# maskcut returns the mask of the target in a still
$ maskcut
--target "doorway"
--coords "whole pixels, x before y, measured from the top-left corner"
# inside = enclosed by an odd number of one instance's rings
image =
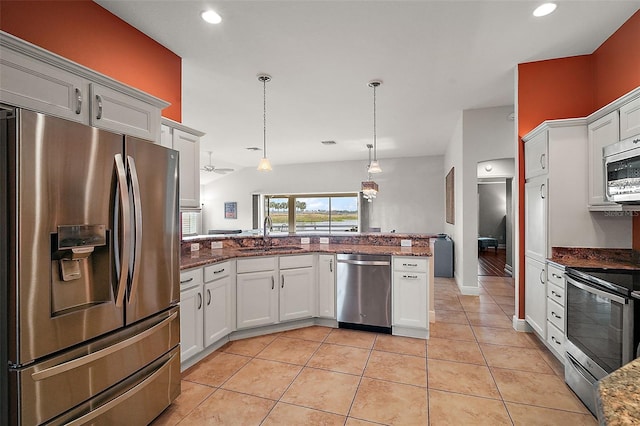
[[[507,277],[512,275],[513,253],[513,202],[512,191],[514,163],[514,159],[497,159],[478,163],[477,195],[478,201],[478,276],[494,276]]]

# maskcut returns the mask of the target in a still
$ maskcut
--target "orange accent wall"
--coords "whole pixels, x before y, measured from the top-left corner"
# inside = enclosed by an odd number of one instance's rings
[[[593,53],[594,66],[595,110],[599,109],[640,85],[640,9]]]
[[[593,54],[528,63],[518,65],[518,133],[519,139],[545,120],[587,116],[640,85],[640,11],[638,11],[601,45]],[[524,319],[524,212],[521,208],[518,219],[519,223],[520,248],[518,253],[520,264],[519,273],[519,317]],[[519,161],[519,205],[524,207],[524,150],[521,138],[518,143]],[[640,250],[640,217],[633,217],[633,250]]]
[[[166,48],[90,0],[59,1],[43,0],[36,1],[28,0],[20,1],[0,0],[0,29],[18,37],[157,97],[171,103],[162,113],[165,117],[181,122],[181,58]]]

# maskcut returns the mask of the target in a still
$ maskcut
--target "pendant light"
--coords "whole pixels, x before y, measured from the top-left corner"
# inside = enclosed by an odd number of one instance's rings
[[[367,181],[363,181],[361,184],[361,189],[364,198],[371,202],[376,197],[378,190],[378,184],[371,179],[371,150],[374,146],[370,144],[366,144],[369,151],[369,162],[367,168],[368,173],[368,177]]]
[[[263,83],[263,156],[259,163],[257,169],[258,171],[267,172],[272,170],[272,168],[269,159],[267,158],[266,141],[266,83],[271,80],[271,76],[264,74],[258,74],[258,80]]]
[[[382,84],[382,80],[373,80],[368,83],[368,86],[373,88],[373,154],[373,161],[370,161],[369,168],[369,173],[378,173],[382,172],[382,170],[377,159],[377,143],[376,120],[376,88]]]

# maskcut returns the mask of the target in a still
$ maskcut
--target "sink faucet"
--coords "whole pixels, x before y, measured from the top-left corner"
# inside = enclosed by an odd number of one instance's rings
[[[263,230],[263,240],[266,244],[267,238],[267,237],[272,226],[272,220],[270,216],[266,215],[264,219]]]

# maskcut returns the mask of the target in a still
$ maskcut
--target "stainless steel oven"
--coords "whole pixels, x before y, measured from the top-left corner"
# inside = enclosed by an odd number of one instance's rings
[[[629,270],[613,270],[585,268],[567,268],[566,305],[565,326],[567,338],[566,347],[567,362],[565,366],[565,380],[588,408],[595,414],[595,386],[598,380],[639,356],[639,328],[636,324],[640,318],[640,301],[635,300],[640,289],[640,272]]]

